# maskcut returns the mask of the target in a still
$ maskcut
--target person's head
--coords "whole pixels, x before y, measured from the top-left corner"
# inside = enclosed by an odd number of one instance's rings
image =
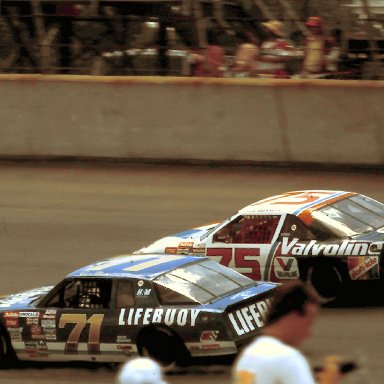
[[[265,31],[271,36],[276,37],[283,37],[284,35],[284,26],[282,22],[278,20],[273,20],[266,22],[262,23],[262,27],[263,26]]]
[[[117,379],[117,384],[166,384],[163,380],[162,372],[159,364],[153,360],[149,358],[143,357],[139,357],[128,361],[123,365],[118,374]]]
[[[313,16],[312,16],[308,18],[306,22],[306,25],[311,33],[317,35],[321,35],[323,32],[323,21],[321,17]]]
[[[271,328],[280,333],[279,336],[285,339],[284,341],[292,345],[297,345],[310,335],[310,331],[316,317],[318,308],[321,302],[321,300],[312,287],[305,283],[298,280],[280,285],[275,291],[274,298],[271,306],[267,314],[267,327]]]

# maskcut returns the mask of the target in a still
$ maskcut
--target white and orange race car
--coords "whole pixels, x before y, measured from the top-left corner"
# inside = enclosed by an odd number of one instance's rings
[[[311,283],[324,300],[332,301],[344,292],[346,287],[356,286],[361,282],[378,282],[383,277],[384,253],[384,204],[371,198],[354,192],[319,190],[307,190],[289,192],[263,199],[247,206],[225,221],[207,226],[199,227],[158,240],[152,244],[135,252],[138,253],[162,252],[172,254],[207,255],[222,264],[230,267],[253,279],[280,282],[299,278]]]

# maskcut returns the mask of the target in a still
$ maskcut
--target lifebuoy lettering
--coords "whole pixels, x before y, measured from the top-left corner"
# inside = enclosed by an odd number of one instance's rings
[[[263,327],[265,323],[265,319],[266,313],[271,303],[271,299],[265,299],[267,300],[260,301],[256,303],[240,309],[228,314],[228,317],[233,327],[238,335],[240,336],[259,328]]]
[[[146,325],[154,323],[163,323],[169,326],[175,325],[180,326],[195,326],[197,317],[198,317],[200,310],[198,309],[169,309],[155,308],[157,309],[149,308],[134,308],[126,309],[124,308],[120,310],[118,325],[127,325],[131,326]]]

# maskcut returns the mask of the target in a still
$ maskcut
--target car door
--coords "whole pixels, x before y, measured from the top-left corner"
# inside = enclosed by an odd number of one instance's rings
[[[269,270],[272,256],[275,250],[275,245],[281,226],[283,219],[281,215],[268,215],[258,214],[256,215],[238,215],[229,222],[210,235],[206,242],[206,255],[213,258],[220,263],[224,265],[235,269],[241,273],[255,280],[265,280]]]
[[[298,218],[294,215],[288,213],[284,218],[282,227],[277,239],[277,245],[271,261],[269,270],[267,271],[266,280],[280,282],[300,278],[300,271],[298,258],[294,251],[295,247],[300,243],[300,249],[304,249],[310,242],[316,239],[315,234]]]
[[[115,280],[114,307],[116,311],[116,317],[118,321],[115,328],[116,336],[116,349],[121,356],[130,356],[138,354],[137,345],[137,336],[145,322],[149,322],[145,310],[148,306],[153,308],[153,290],[149,281],[138,279],[120,279]]]
[[[40,344],[45,343],[46,347],[46,353],[55,360],[79,360],[106,361],[105,357],[111,353],[111,345],[116,342],[115,327],[116,329],[116,317],[111,308],[112,279],[104,278],[76,278],[65,280],[50,299],[44,305],[45,309],[40,311]],[[33,341],[33,333],[30,337]]]

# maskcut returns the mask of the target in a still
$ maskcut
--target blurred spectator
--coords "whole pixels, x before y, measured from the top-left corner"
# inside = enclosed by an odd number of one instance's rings
[[[79,12],[76,6],[76,2],[72,1],[61,1],[56,8],[56,15],[58,16],[59,24],[59,40],[60,48],[59,46],[60,54],[60,67],[62,73],[69,73],[72,61],[72,57],[71,46],[74,33],[73,26],[73,19],[78,16]]]
[[[225,69],[225,61],[224,48],[218,44],[218,38],[217,40],[218,32],[210,30],[208,32],[207,39],[208,45],[204,50],[203,48],[195,49],[191,48],[189,51],[190,75],[199,77],[206,76],[218,77],[222,77]]]
[[[287,78],[288,74],[286,66],[287,63],[295,52],[293,44],[284,38],[284,27],[282,22],[277,20],[273,20],[263,23],[265,38],[260,47],[260,55],[258,56],[257,69],[257,73],[261,75],[268,75],[277,78]]]
[[[259,53],[259,49],[257,40],[254,35],[249,32],[241,32],[237,35],[240,42],[236,51],[233,64],[232,69],[236,77],[242,77],[253,76],[255,73],[257,65],[257,61]]]
[[[117,379],[117,384],[167,384],[163,381],[163,377],[161,369],[158,363],[153,360],[149,358],[143,357],[139,357],[128,361],[123,365],[118,374]]]
[[[159,21],[159,29],[157,41],[158,49],[157,65],[158,71],[158,76],[164,76],[168,75],[169,69],[169,59],[167,53],[169,46],[168,35],[167,30],[168,24],[163,21]]]
[[[314,384],[315,382],[311,369],[305,357],[297,348],[305,339],[309,337],[312,326],[316,318],[320,300],[314,291],[305,283],[298,281],[295,281],[281,285],[276,289],[275,297],[266,317],[266,324],[261,335],[246,348],[235,363],[234,370],[234,384],[270,384],[274,383],[285,384]]]
[[[205,61],[205,57],[204,50],[200,48],[192,48],[192,46],[189,50],[188,59],[190,68],[189,72],[190,76],[197,77],[201,77],[205,75],[204,67]]]
[[[208,33],[208,45],[205,51],[204,66],[204,71],[206,76],[219,77],[223,76],[225,58],[224,57],[224,48],[218,44],[217,36],[217,32],[210,30]]]
[[[326,70],[334,72],[338,71],[339,67],[339,63],[341,58],[341,39],[342,33],[341,29],[336,28],[331,31],[331,35],[329,39],[330,43],[331,46],[327,55],[326,56]]]
[[[309,35],[307,36],[306,41],[304,52],[303,71],[302,69],[303,75],[309,75],[323,73],[326,68],[326,56],[329,52],[330,46],[330,41],[325,37],[323,29],[323,21],[321,17],[312,16],[308,18],[306,24],[309,31]]]

